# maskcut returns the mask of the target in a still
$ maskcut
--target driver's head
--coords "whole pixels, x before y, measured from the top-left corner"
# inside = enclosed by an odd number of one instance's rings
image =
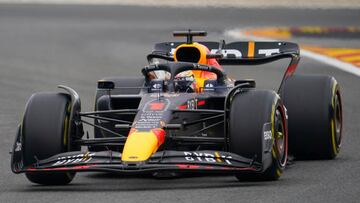
[[[196,88],[196,82],[194,77],[192,73],[192,71],[186,71],[179,73],[174,79],[174,84],[175,92],[186,92],[190,93],[195,92]]]

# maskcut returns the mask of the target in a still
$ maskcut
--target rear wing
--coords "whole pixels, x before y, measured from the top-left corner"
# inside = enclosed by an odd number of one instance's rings
[[[220,55],[220,57],[216,57],[220,65],[257,65],[264,64],[281,59],[286,58],[290,58],[291,60],[283,76],[283,78],[279,88],[279,92],[280,91],[285,80],[292,75],[295,71],[297,67],[298,63],[300,59],[300,50],[298,44],[289,42],[256,42],[252,41],[244,42],[234,42],[226,44],[224,41],[220,42],[214,42],[204,41],[199,43],[206,46],[210,50],[211,54],[209,55]],[[183,42],[164,42],[155,44],[154,51],[148,55],[149,62],[151,58],[161,58],[172,61],[174,60],[173,56],[175,49],[180,45],[185,43]]]
[[[222,53],[222,57],[218,59],[219,65],[255,65],[267,63],[283,58],[295,58],[299,57],[300,52],[299,47],[296,43],[286,42],[255,42],[251,41],[247,42],[234,42],[226,44],[224,43],[204,41],[205,42],[197,42],[206,46],[210,50],[211,54]],[[154,48],[153,54],[162,55],[171,59],[177,46],[185,43],[183,42],[164,42],[162,43],[157,43]]]

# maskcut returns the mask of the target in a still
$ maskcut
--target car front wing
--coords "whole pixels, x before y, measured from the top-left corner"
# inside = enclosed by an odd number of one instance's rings
[[[43,160],[39,160],[29,166],[25,166],[19,156],[12,159],[12,170],[14,173],[47,172],[57,172],[72,171],[76,172],[87,171],[98,171],[124,173],[150,173],[162,171],[177,172],[209,172],[227,174],[235,174],[244,171],[259,172],[263,171],[262,164],[254,161],[229,152],[217,151],[162,151],[154,153],[148,160],[139,162],[125,162],[121,160],[121,153],[113,151],[106,151],[94,152],[88,151],[84,152],[80,151],[68,152],[56,155]]]

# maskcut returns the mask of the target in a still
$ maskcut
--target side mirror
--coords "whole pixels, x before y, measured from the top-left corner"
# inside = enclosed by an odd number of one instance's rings
[[[256,87],[256,83],[254,79],[246,79],[242,80],[236,80],[234,84],[236,86],[238,85],[247,83],[249,85],[243,86],[249,88],[254,88]]]
[[[114,82],[110,81],[99,80],[97,85],[98,89],[114,89],[115,87],[115,86]]]

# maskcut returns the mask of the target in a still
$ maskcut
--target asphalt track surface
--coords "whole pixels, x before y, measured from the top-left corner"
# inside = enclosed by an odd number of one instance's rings
[[[233,177],[186,177],[168,180],[161,180],[150,177],[129,177],[100,173],[79,173],[71,185],[50,187],[39,186],[29,183],[23,175],[11,174],[9,152],[27,100],[32,93],[39,91],[57,91],[56,84],[67,84],[78,91],[82,99],[84,110],[92,110],[96,81],[102,77],[114,75],[125,76],[139,75],[139,69],[146,64],[145,55],[150,52],[154,43],[160,41],[172,40],[171,31],[188,28],[206,29],[210,34],[208,39],[217,40],[224,37],[224,31],[231,28],[259,26],[294,26],[301,25],[344,26],[360,26],[360,10],[322,10],[278,9],[261,10],[251,9],[226,9],[152,8],[113,6],[58,6],[0,5],[0,186],[0,202],[162,202],[358,202],[360,197],[360,160],[359,156],[360,136],[360,78],[307,58],[303,58],[297,73],[325,74],[334,75],[341,85],[345,119],[344,136],[341,153],[335,161],[297,161],[287,169],[279,181],[271,182],[239,182]],[[260,87],[272,88],[276,87],[283,71],[279,63],[259,68],[251,68],[227,67],[227,72],[235,78],[254,78],[259,80]],[[331,40],[332,44],[341,47],[347,41]],[[225,37],[228,42],[232,40]]]

